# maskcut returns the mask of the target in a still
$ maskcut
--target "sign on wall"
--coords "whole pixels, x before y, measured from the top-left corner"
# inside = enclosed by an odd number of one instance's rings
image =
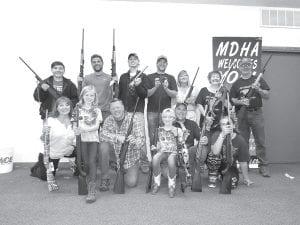
[[[228,73],[230,68],[230,72],[227,77],[225,83],[230,89],[231,85],[239,78],[238,62],[243,58],[246,57],[251,59],[253,63],[253,75],[260,73],[261,63],[262,37],[213,37],[213,69],[218,70],[222,72],[222,74]]]

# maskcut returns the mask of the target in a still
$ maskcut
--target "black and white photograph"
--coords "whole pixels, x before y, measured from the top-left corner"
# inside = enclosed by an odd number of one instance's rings
[[[262,0],[85,0],[12,0],[0,2],[2,82],[0,90],[1,100],[0,133],[0,225],[7,225],[203,225],[300,225],[300,151],[299,147],[300,121],[298,114],[300,110],[300,0]]]

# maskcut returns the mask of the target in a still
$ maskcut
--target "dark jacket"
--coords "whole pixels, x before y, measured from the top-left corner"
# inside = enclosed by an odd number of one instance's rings
[[[42,119],[44,119],[47,108],[50,113],[53,108],[56,100],[53,96],[50,95],[48,91],[44,91],[41,87],[41,83],[45,83],[49,84],[53,87],[53,76],[50,76],[38,85],[38,86],[35,90],[33,95],[35,100],[39,102],[41,102],[40,109],[40,114]],[[78,98],[77,89],[75,85],[71,80],[64,77],[63,78],[63,87],[62,94],[60,95],[67,97],[72,101],[73,107],[75,106],[78,101]]]
[[[137,97],[139,97],[139,101],[136,112],[144,112],[145,99],[147,96],[149,86],[149,82],[147,77],[145,74],[141,74],[140,79],[141,77],[142,81],[138,86],[134,86],[130,90],[129,85],[131,81],[129,71],[128,72],[121,75],[119,82],[119,94],[118,98],[123,101],[124,107],[125,105],[125,110],[129,112],[133,112],[136,103]],[[140,72],[138,70],[137,74]]]

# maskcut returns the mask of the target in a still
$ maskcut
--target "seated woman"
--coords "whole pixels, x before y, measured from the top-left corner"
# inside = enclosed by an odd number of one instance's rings
[[[75,157],[75,153],[74,149],[75,143],[75,135],[71,125],[72,103],[70,99],[66,97],[61,97],[56,100],[53,116],[49,117],[44,125],[43,130],[43,134],[41,138],[44,143],[45,139],[45,133],[49,131],[49,163],[53,165],[53,175],[55,175],[60,159],[64,157]],[[46,171],[44,164],[44,155],[40,153],[38,162],[31,169],[31,176],[37,177],[43,180],[47,180]]]
[[[239,162],[244,180],[243,183],[249,186],[254,183],[249,179],[248,169],[248,165],[247,163],[249,159],[249,155],[248,146],[246,142],[243,137],[234,130],[232,124],[229,120],[229,116],[223,116],[220,120],[220,125],[221,131],[217,131],[212,135],[211,142],[211,151],[208,155],[207,161],[207,165],[209,170],[209,183],[210,181],[209,187],[215,187],[215,184],[217,176],[218,170],[223,167],[221,164],[226,165],[227,161],[226,156],[226,152],[227,148],[225,140],[228,134],[231,134],[231,138],[232,146],[231,151],[233,166],[236,166],[235,163],[237,160]],[[232,182],[233,184],[236,180]]]

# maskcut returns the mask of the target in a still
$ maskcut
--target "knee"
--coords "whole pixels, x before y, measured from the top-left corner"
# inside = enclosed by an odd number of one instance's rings
[[[138,176],[136,173],[135,175],[131,174],[131,175],[126,177],[126,184],[129,188],[133,188],[133,187],[137,186],[138,180]]]
[[[100,155],[109,155],[110,151],[111,148],[109,143],[105,142],[101,142],[99,146],[99,151]]]

